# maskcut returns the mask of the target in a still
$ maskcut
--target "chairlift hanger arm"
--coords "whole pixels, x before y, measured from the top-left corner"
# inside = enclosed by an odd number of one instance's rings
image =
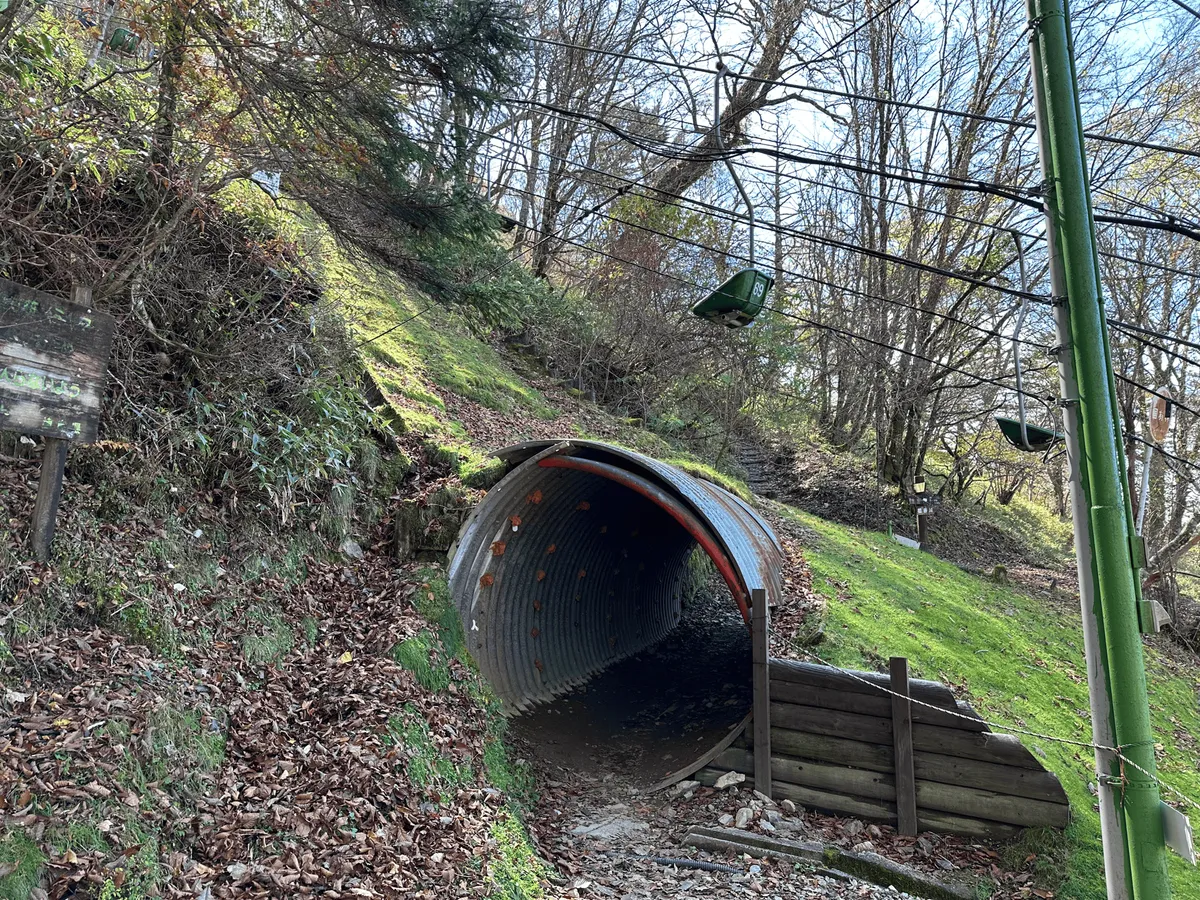
[[[755,240],[755,208],[733,164],[732,158],[726,156],[724,161],[733,181],[747,208],[749,227],[749,254],[752,267],[756,265]],[[722,62],[718,65],[714,85],[714,136],[719,149],[724,155],[727,151],[722,134],[720,97],[722,81],[725,75],[729,73],[727,66]]]

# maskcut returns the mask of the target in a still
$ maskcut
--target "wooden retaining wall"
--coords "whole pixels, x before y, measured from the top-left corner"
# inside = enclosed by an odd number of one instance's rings
[[[769,746],[771,794],[823,812],[888,822],[907,834],[925,830],[991,837],[1010,837],[1026,826],[1065,826],[1069,819],[1068,801],[1060,782],[1013,736],[993,733],[969,705],[956,700],[945,684],[908,678],[905,660],[893,660],[892,676],[861,672],[849,675],[833,668],[771,658],[769,668]],[[729,770],[755,775],[754,727],[747,727],[741,737],[694,776],[707,785]],[[918,703],[903,700],[905,693]]]

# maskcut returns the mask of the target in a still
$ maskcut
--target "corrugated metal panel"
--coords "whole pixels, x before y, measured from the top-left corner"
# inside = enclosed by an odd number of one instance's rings
[[[665,636],[679,621],[682,583],[694,539],[678,522],[694,520],[663,511],[681,503],[721,545],[746,595],[759,586],[776,598],[781,590],[781,552],[778,540],[764,520],[740,498],[669,465],[628,450],[594,441],[531,441],[501,450],[496,455],[512,467],[467,520],[452,551],[449,582],[466,630],[468,646],[493,689],[511,710],[548,700]],[[572,456],[605,464],[587,471],[538,465],[550,456]],[[605,465],[627,471],[626,484],[643,484],[642,493],[604,476]]]

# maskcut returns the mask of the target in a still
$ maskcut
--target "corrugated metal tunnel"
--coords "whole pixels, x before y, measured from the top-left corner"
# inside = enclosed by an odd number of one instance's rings
[[[752,508],[730,492],[661,462],[615,446],[588,440],[532,441],[497,452],[509,470],[467,520],[451,553],[450,586],[464,624],[468,647],[488,682],[510,712],[525,710],[567,692],[598,673],[663,639],[680,622],[682,588],[691,551],[699,544],[711,558],[744,616],[752,591],[765,588],[768,598],[779,596],[782,547],[768,525]]]

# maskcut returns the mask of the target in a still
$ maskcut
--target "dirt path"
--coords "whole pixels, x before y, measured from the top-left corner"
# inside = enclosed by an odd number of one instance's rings
[[[559,770],[542,772],[545,789],[535,822],[541,850],[564,874],[552,896],[633,900],[669,897],[693,897],[711,900],[747,897],[812,899],[857,898],[880,900],[910,896],[889,887],[873,885],[830,870],[775,861],[715,856],[682,843],[693,826],[718,826],[721,817],[749,802],[753,795],[744,786],[725,791],[704,788],[682,795],[669,790],[647,797],[617,775],[597,778]],[[822,840],[826,837],[813,814],[791,814],[773,807],[771,812],[777,814],[775,833],[789,838]]]

